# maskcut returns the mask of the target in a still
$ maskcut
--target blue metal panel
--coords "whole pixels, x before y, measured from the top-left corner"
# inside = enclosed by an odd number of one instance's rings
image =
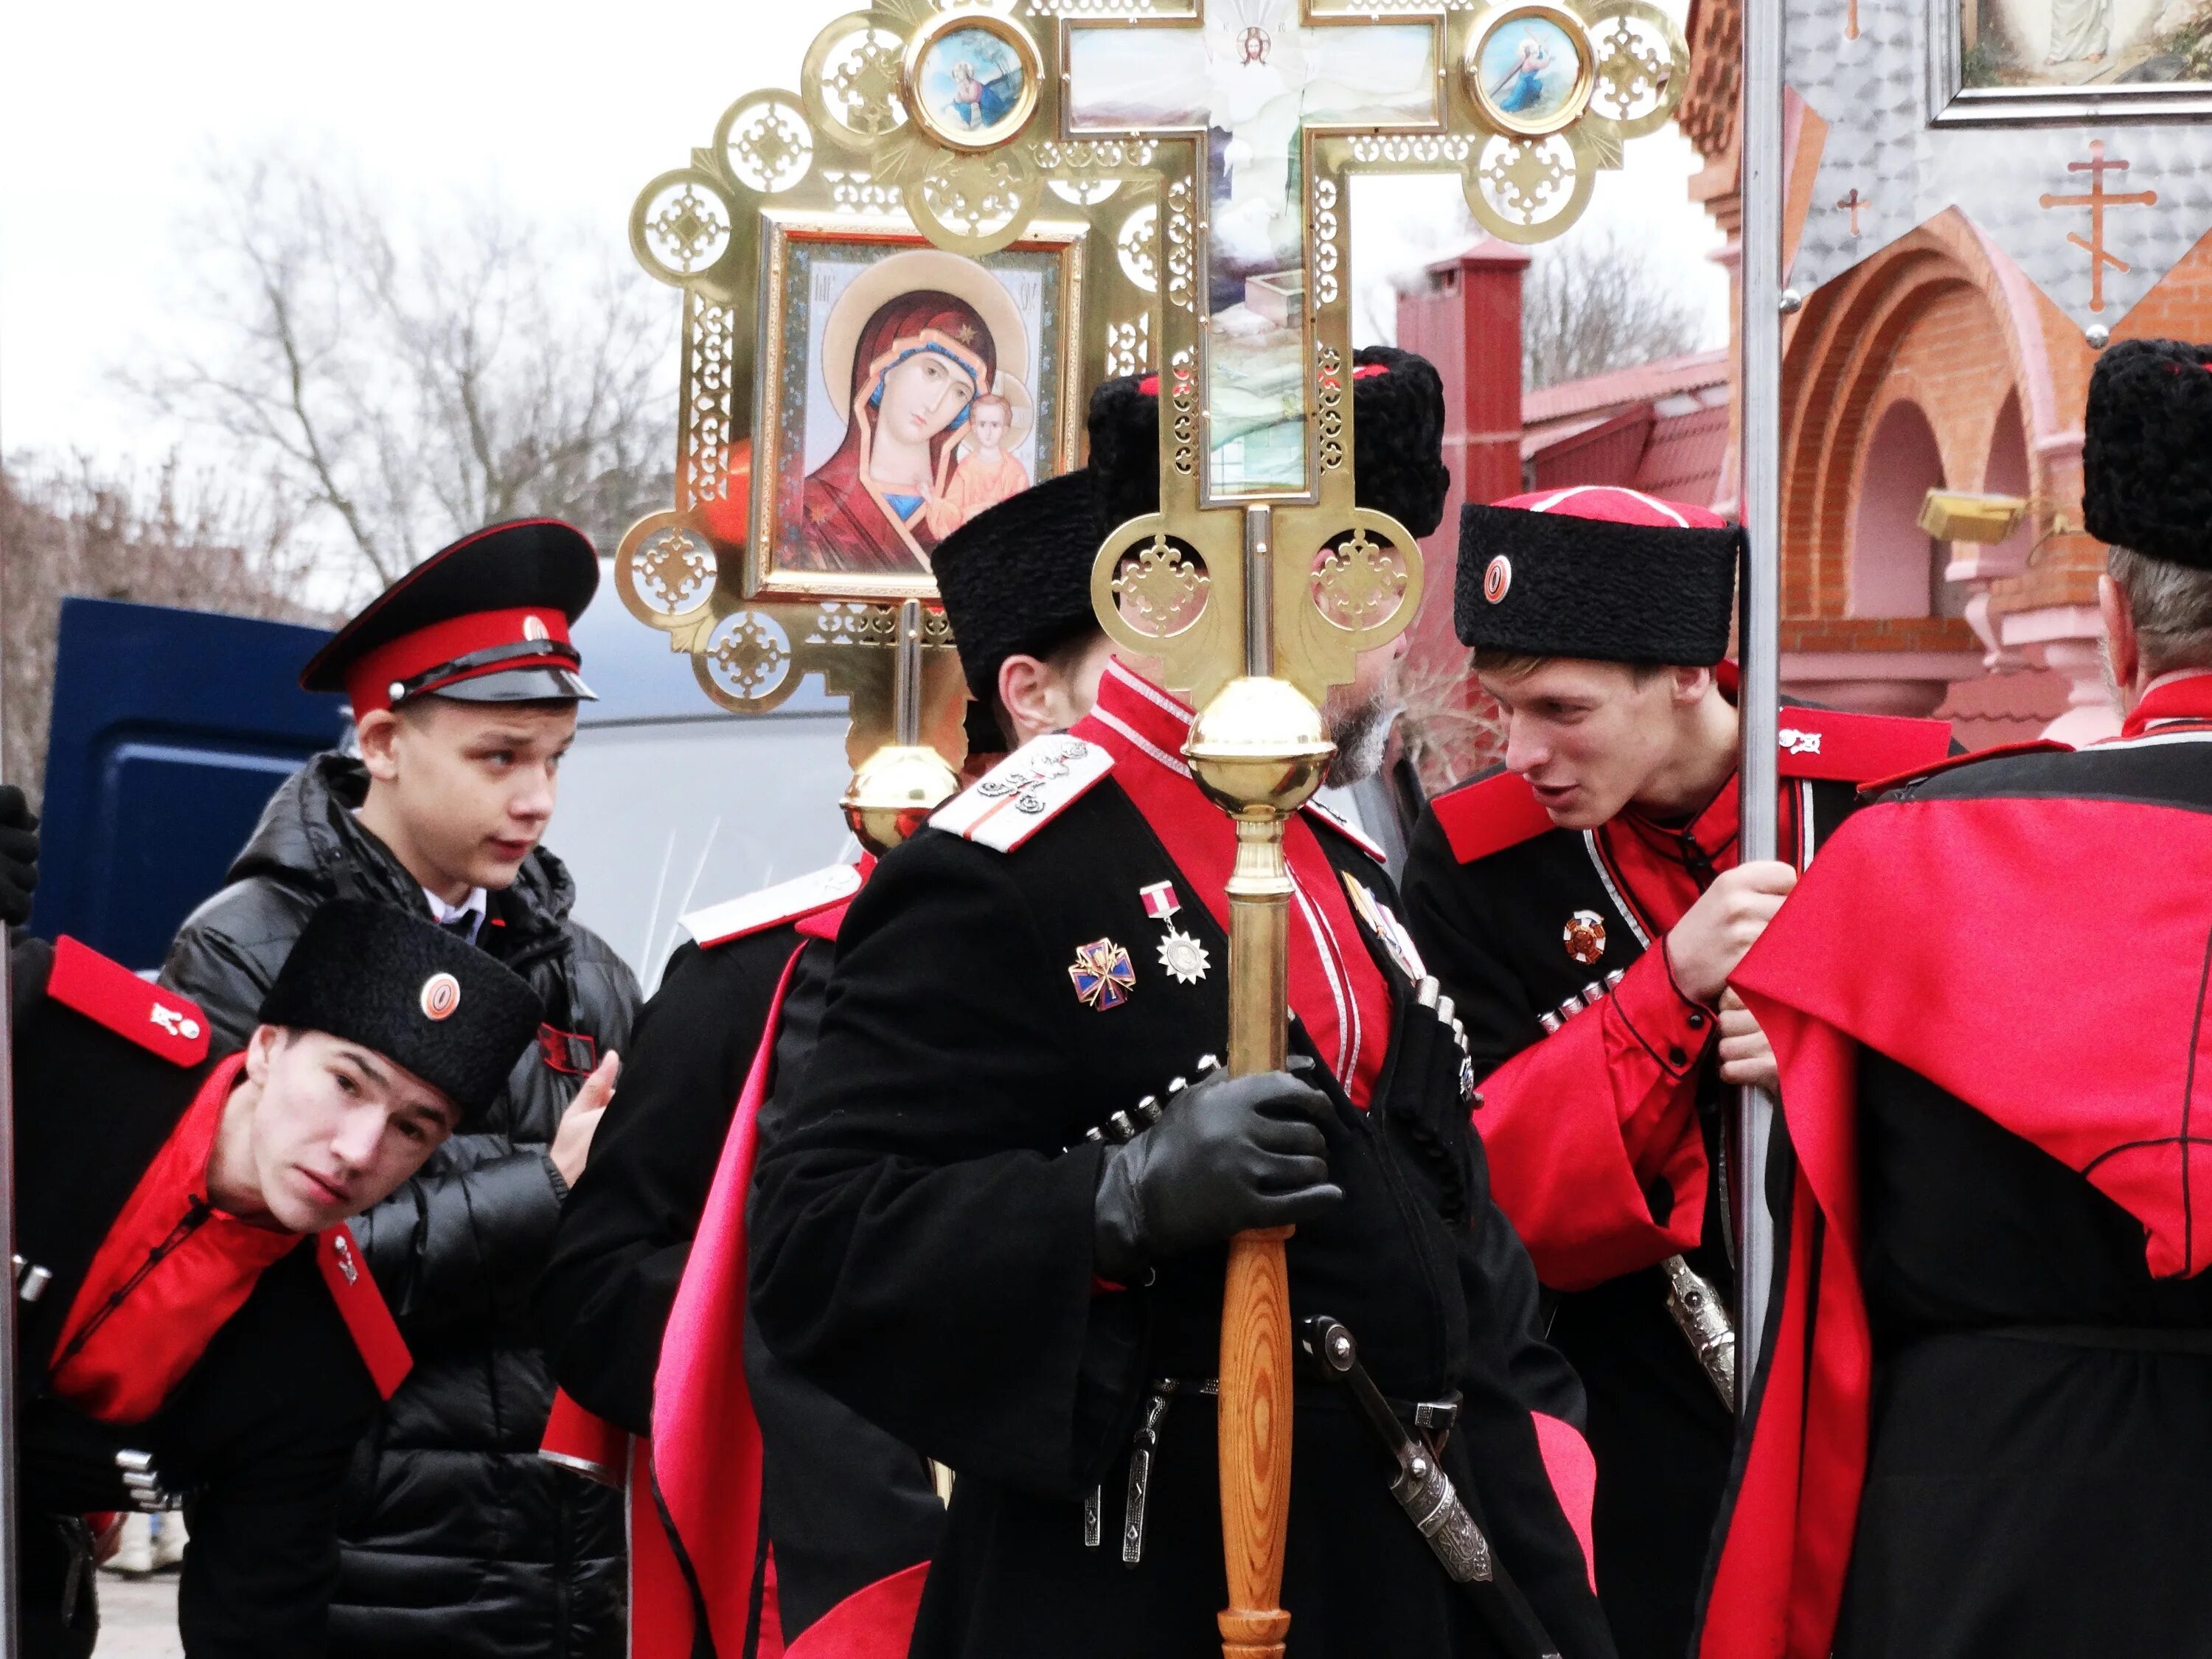
[[[182,918],[217,888],[277,786],[312,754],[337,744],[345,729],[341,698],[298,690],[298,670],[330,636],[323,630],[277,623],[105,600],[70,599],[62,608],[43,811],[41,882],[31,926],[47,939],[64,932],[138,969],[158,966]]]

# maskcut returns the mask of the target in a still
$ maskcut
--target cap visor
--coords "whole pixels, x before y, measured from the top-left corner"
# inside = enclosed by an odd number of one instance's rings
[[[580,676],[567,669],[535,666],[477,676],[433,689],[428,695],[468,702],[503,702],[598,700]]]

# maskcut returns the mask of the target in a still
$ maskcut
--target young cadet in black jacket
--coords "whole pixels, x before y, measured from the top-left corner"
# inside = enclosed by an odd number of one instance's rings
[[[179,1595],[179,1631],[190,1659],[309,1659],[321,1653],[337,1566],[337,1493],[354,1445],[410,1359],[344,1221],[382,1200],[489,1102],[541,1022],[539,1000],[518,977],[422,920],[363,902],[338,902],[317,912],[272,984],[243,1049],[217,1039],[204,1011],[70,940],[25,942],[13,951],[15,1123],[20,1257],[21,1630],[32,1659],[82,1659],[98,1634],[88,1514],[183,1502],[192,1530]]]
[[[568,630],[597,589],[599,565],[586,537],[553,520],[489,526],[425,560],[356,615],[302,672],[307,687],[347,693],[361,756],[319,755],[276,793],[225,886],[185,921],[164,964],[162,982],[199,1001],[223,1033],[238,1041],[308,914],[332,896],[362,896],[437,921],[523,976],[546,1005],[545,1030],[479,1121],[361,1222],[359,1237],[420,1362],[361,1450],[343,1510],[344,1562],[331,1639],[341,1659],[380,1659],[402,1644],[416,1656],[552,1653],[611,1659],[623,1651],[623,1514],[614,1492],[575,1480],[537,1455],[553,1395],[529,1306],[568,1186],[582,1171],[639,1000],[635,977],[607,945],[569,916],[574,890],[565,868],[541,846],[585,687]]]
[[[1735,1299],[1717,1165],[1729,1084],[1771,1082],[1772,1060],[1749,1017],[1721,1003],[1725,977],[1778,907],[1815,847],[1855,805],[1854,784],[1942,757],[1949,741],[1942,724],[1790,707],[1781,723],[1781,860],[1738,860],[1739,725],[1727,650],[1738,559],[1739,533],[1708,510],[1614,487],[1577,487],[1464,509],[1455,607],[1456,630],[1506,720],[1505,765],[1436,798],[1413,835],[1404,882],[1409,927],[1468,1031],[1495,1193],[1558,1303],[1548,1332],[1585,1382],[1597,1469],[1597,1585],[1624,1659],[1682,1659],[1735,1428],[1717,1382],[1711,1315]],[[1710,1322],[1693,1340],[1669,1309],[1703,1297]]]
[[[1208,1656],[1218,1654],[1224,1584],[1212,1396],[1227,1237],[1243,1227],[1294,1222],[1288,1269],[1293,1317],[1328,1313],[1352,1325],[1376,1382],[1410,1419],[1453,1425],[1442,1463],[1563,1651],[1575,1659],[1613,1651],[1541,1449],[1575,1449],[1579,1388],[1534,1331],[1536,1288],[1524,1254],[1489,1199],[1452,1032],[1422,1000],[1380,860],[1342,827],[1309,810],[1290,829],[1289,859],[1301,890],[1290,953],[1294,1049],[1313,1069],[1230,1079],[1206,1066],[1226,1032],[1226,937],[1218,913],[1234,837],[1177,758],[1189,712],[1136,671],[1109,660],[1088,717],[1022,747],[883,861],[842,927],[817,1044],[776,1109],[788,1119],[759,1168],[753,1218],[753,1311],[772,1349],[860,1412],[957,1470],[946,1536],[922,1597],[915,1655]],[[1321,1381],[1300,1387],[1284,1592],[1294,1655],[1492,1655],[1492,1637],[1387,1490],[1392,1464],[1363,1419]],[[1095,544],[1024,534],[1022,495],[997,508],[994,544],[937,569],[963,657],[1045,617],[1083,627]],[[1419,531],[1433,526],[1443,497],[1440,388],[1430,366],[1404,354],[1365,352],[1356,389],[1364,496]],[[1106,525],[1156,501],[1157,399],[1121,381],[1094,400],[1091,451]],[[1372,754],[1353,727],[1389,710],[1380,653],[1328,712],[1346,753]]]

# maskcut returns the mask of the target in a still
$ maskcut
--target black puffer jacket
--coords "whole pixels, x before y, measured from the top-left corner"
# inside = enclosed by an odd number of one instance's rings
[[[623,1522],[618,1496],[536,1456],[553,1389],[527,1311],[555,1231],[566,1188],[546,1152],[562,1114],[590,1067],[579,1044],[555,1070],[542,1044],[525,1056],[503,1094],[467,1133],[454,1136],[416,1179],[353,1225],[414,1353],[416,1365],[357,1455],[343,1510],[343,1566],[330,1627],[332,1656],[557,1659],[612,1658],[624,1651]],[[422,887],[353,816],[368,783],[357,761],[326,753],[279,789],[222,890],[187,919],[171,949],[161,980],[198,1002],[227,1036],[243,1040],[264,992],[313,907],[336,896],[363,896],[422,910]],[[626,1048],[640,994],[634,975],[602,939],[567,918],[574,890],[560,862],[541,849],[526,860],[514,886],[491,896],[482,942],[541,993],[552,1025],[592,1038],[599,1049]]]

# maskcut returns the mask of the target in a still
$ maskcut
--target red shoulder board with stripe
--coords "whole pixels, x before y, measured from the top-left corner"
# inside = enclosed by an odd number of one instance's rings
[[[1334,831],[1379,863],[1388,863],[1388,855],[1383,848],[1356,826],[1316,801],[1310,800],[1304,805],[1306,810]]]
[[[1503,770],[1489,777],[1458,787],[1433,799],[1432,809],[1456,860],[1468,864],[1518,844],[1554,828],[1553,823],[1523,777]]]
[[[141,978],[125,967],[65,935],[57,940],[46,994],[58,1002],[174,1065],[187,1067],[199,1064],[208,1054],[210,1042],[208,1020],[193,1002]]]
[[[2073,746],[2056,739],[2040,738],[1992,746],[1956,756],[1948,756],[1936,764],[1907,769],[1859,785],[1857,793],[1870,799],[1894,789],[1966,766],[1996,757],[2046,752],[2073,752]]]
[[[1939,764],[1948,756],[1952,739],[1948,723],[1939,720],[1787,706],[1779,709],[1778,772],[1784,779],[1856,782]]]
[[[411,1370],[412,1357],[348,1226],[343,1224],[317,1235],[314,1246],[317,1265],[380,1396],[388,1401]]]
[[[863,872],[853,865],[834,865],[685,915],[681,922],[702,950],[714,947],[849,902],[863,884]]]

